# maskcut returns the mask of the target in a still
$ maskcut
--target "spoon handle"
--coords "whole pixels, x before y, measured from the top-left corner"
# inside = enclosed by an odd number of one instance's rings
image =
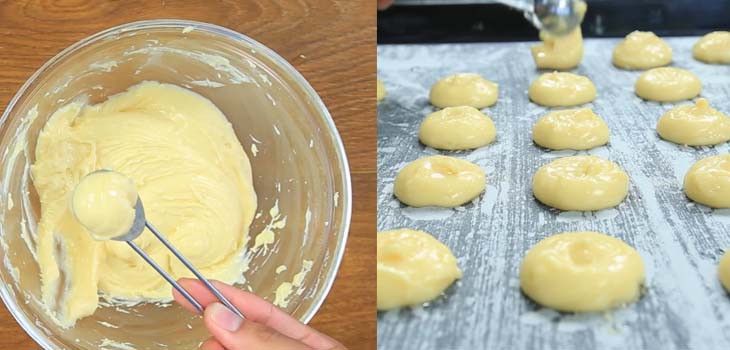
[[[137,245],[131,241],[127,241],[128,245],[136,252],[150,265],[166,280],[179,292],[202,314],[203,312],[203,308],[197,300],[196,300],[181,286],[161,267]]]
[[[242,319],[245,318],[243,314],[207,279],[193,266],[191,262],[180,253],[149,221],[146,221],[146,226],[158,239],[162,243],[208,288],[226,307]]]

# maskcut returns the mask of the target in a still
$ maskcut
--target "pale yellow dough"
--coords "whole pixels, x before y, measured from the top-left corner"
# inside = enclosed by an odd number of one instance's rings
[[[496,103],[498,96],[498,85],[488,80],[477,74],[469,73],[459,73],[442,79],[436,82],[432,87],[430,91],[429,98],[432,105],[441,108],[459,106],[471,106],[478,109],[484,108],[492,105]]]
[[[529,86],[529,96],[530,100],[537,104],[550,107],[563,106],[572,106],[584,104],[593,101],[596,96],[596,89],[593,83],[586,77],[566,72],[544,73]]]
[[[378,77],[377,80],[377,100],[378,102],[383,100],[387,96],[387,92],[384,85],[380,79]]]
[[[635,31],[625,36],[627,37],[615,47],[613,53],[613,64],[617,67],[625,69],[634,69],[641,70],[669,65],[672,61],[672,48],[662,39],[657,36],[652,32]]]
[[[718,275],[722,285],[730,293],[730,250],[727,250],[724,254],[719,263],[718,268]]]
[[[621,203],[628,194],[629,184],[629,177],[618,165],[608,160],[593,156],[571,156],[557,159],[539,168],[533,178],[533,191],[536,198],[544,204],[558,209],[572,211],[593,211],[613,207]]]
[[[470,106],[461,106],[457,107],[448,107],[430,114],[425,118],[421,124],[419,132],[419,139],[425,145],[436,149],[451,150],[459,150],[472,149],[484,146],[493,142],[496,136],[496,128],[491,118],[485,115],[475,108]]]
[[[723,155],[712,156],[701,159],[691,166],[684,178],[684,192],[691,200],[704,205],[715,208],[730,208],[730,154],[721,154]]]
[[[590,109],[586,108],[575,109],[559,110],[551,112],[540,118],[533,127],[533,139],[535,143],[543,147],[556,150],[570,149],[575,150],[586,150],[606,144],[609,140],[609,131],[608,127],[604,121]]]
[[[531,47],[531,52],[537,68],[542,69],[548,69],[567,70],[578,66],[583,56],[583,44],[581,28],[579,26],[565,36],[554,36],[543,30],[539,33],[540,39],[543,43]],[[582,1],[575,1],[575,11],[579,14],[581,21],[587,9],[587,4]]]
[[[637,300],[640,296],[645,277],[644,261],[635,249],[618,239],[597,232],[567,232],[550,236],[540,241],[527,252],[520,269],[520,279],[521,287],[525,294],[537,303],[557,310],[569,312],[592,312],[608,310]]]
[[[691,99],[699,95],[702,89],[702,85],[700,79],[691,72],[683,69],[671,67],[661,67],[648,70],[640,75],[635,84],[635,91],[638,96],[644,99],[660,102],[674,102]]]
[[[207,277],[229,283],[240,280],[247,266],[241,255],[248,240],[248,230],[257,207],[249,161],[230,124],[218,108],[205,98],[191,91],[172,85],[153,82],[143,82],[97,105],[73,102],[57,110],[48,121],[39,135],[32,172],[33,184],[40,198],[41,211],[37,240],[37,252],[42,284],[42,299],[49,313],[63,327],[72,326],[77,319],[94,313],[98,305],[98,294],[129,300],[171,299],[171,287],[123,241],[95,241],[73,215],[70,206],[72,192],[84,175],[99,169],[112,169],[132,180],[145,206],[146,217]],[[146,230],[135,242],[175,278],[192,277],[191,273]]]
[[[694,105],[685,105],[674,107],[663,115],[659,120],[657,124],[657,132],[664,139],[679,144],[695,146],[709,145],[713,145],[725,142],[730,140],[730,119],[720,112],[710,106],[708,101],[703,98],[699,98]]]
[[[405,306],[422,304],[438,297],[445,289],[462,276],[455,257],[449,248],[427,233],[408,229],[398,229],[377,233],[377,310],[387,310]]]
[[[486,174],[479,166],[468,161],[452,157],[436,155],[418,159],[408,164],[400,171],[395,180],[394,187],[394,194],[402,202],[410,206],[417,207],[433,206],[442,207],[455,207],[471,201],[484,191],[486,184]]]
[[[700,39],[698,41],[693,47],[693,57],[698,60],[708,63],[723,64],[730,64],[730,31],[715,31],[707,34]]]
[[[84,226],[95,240],[107,240],[122,236],[129,232],[135,219],[135,207],[138,196],[136,189],[132,180],[121,174],[113,171],[104,170],[91,173],[83,177],[72,193],[72,211],[77,220]]]
[[[581,62],[583,55],[583,49],[581,27],[577,28],[565,36],[559,37],[555,37],[544,31],[540,31],[540,39],[543,43],[531,47],[531,52],[537,68],[542,69],[551,69],[566,70],[574,68]]]

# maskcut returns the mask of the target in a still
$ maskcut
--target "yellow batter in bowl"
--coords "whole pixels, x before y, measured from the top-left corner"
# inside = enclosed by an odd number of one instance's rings
[[[57,110],[47,122],[38,138],[35,161],[31,168],[33,183],[41,202],[37,255],[41,273],[43,302],[49,314],[63,327],[71,326],[80,318],[93,314],[98,306],[98,295],[116,299],[143,301],[171,299],[171,287],[124,242],[94,240],[73,216],[70,206],[72,192],[84,175],[99,169],[111,169],[131,179],[145,205],[146,216],[206,277],[230,283],[240,280],[248,265],[242,253],[249,238],[248,230],[256,209],[256,195],[253,188],[250,163],[230,124],[218,108],[202,96],[174,85],[151,82],[142,82],[100,104],[89,105],[83,101],[75,101]],[[134,241],[175,278],[191,277],[190,272],[169,253],[148,231]]]

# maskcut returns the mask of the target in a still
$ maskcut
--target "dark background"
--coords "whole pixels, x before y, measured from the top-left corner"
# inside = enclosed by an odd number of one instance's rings
[[[388,9],[378,13],[378,44],[397,43],[479,42],[484,41],[516,41],[537,40],[538,32],[524,17],[521,12],[500,4],[436,5],[406,6],[398,5],[396,0],[396,4]],[[622,37],[634,30],[652,31],[661,36],[679,36],[702,35],[714,30],[730,30],[730,0],[588,0],[588,11],[582,25],[583,35],[587,37]]]

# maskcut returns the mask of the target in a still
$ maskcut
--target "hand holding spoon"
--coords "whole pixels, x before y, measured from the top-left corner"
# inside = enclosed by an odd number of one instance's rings
[[[145,217],[144,208],[141,200],[132,181],[123,175],[110,170],[98,170],[86,175],[79,183],[74,191],[72,201],[72,211],[79,223],[87,229],[95,240],[107,240],[124,241],[148,263],[202,314],[204,308],[186,290],[142,249],[133,242],[146,228],[166,247],[229,309],[239,317],[244,318],[243,314],[172,245]]]

